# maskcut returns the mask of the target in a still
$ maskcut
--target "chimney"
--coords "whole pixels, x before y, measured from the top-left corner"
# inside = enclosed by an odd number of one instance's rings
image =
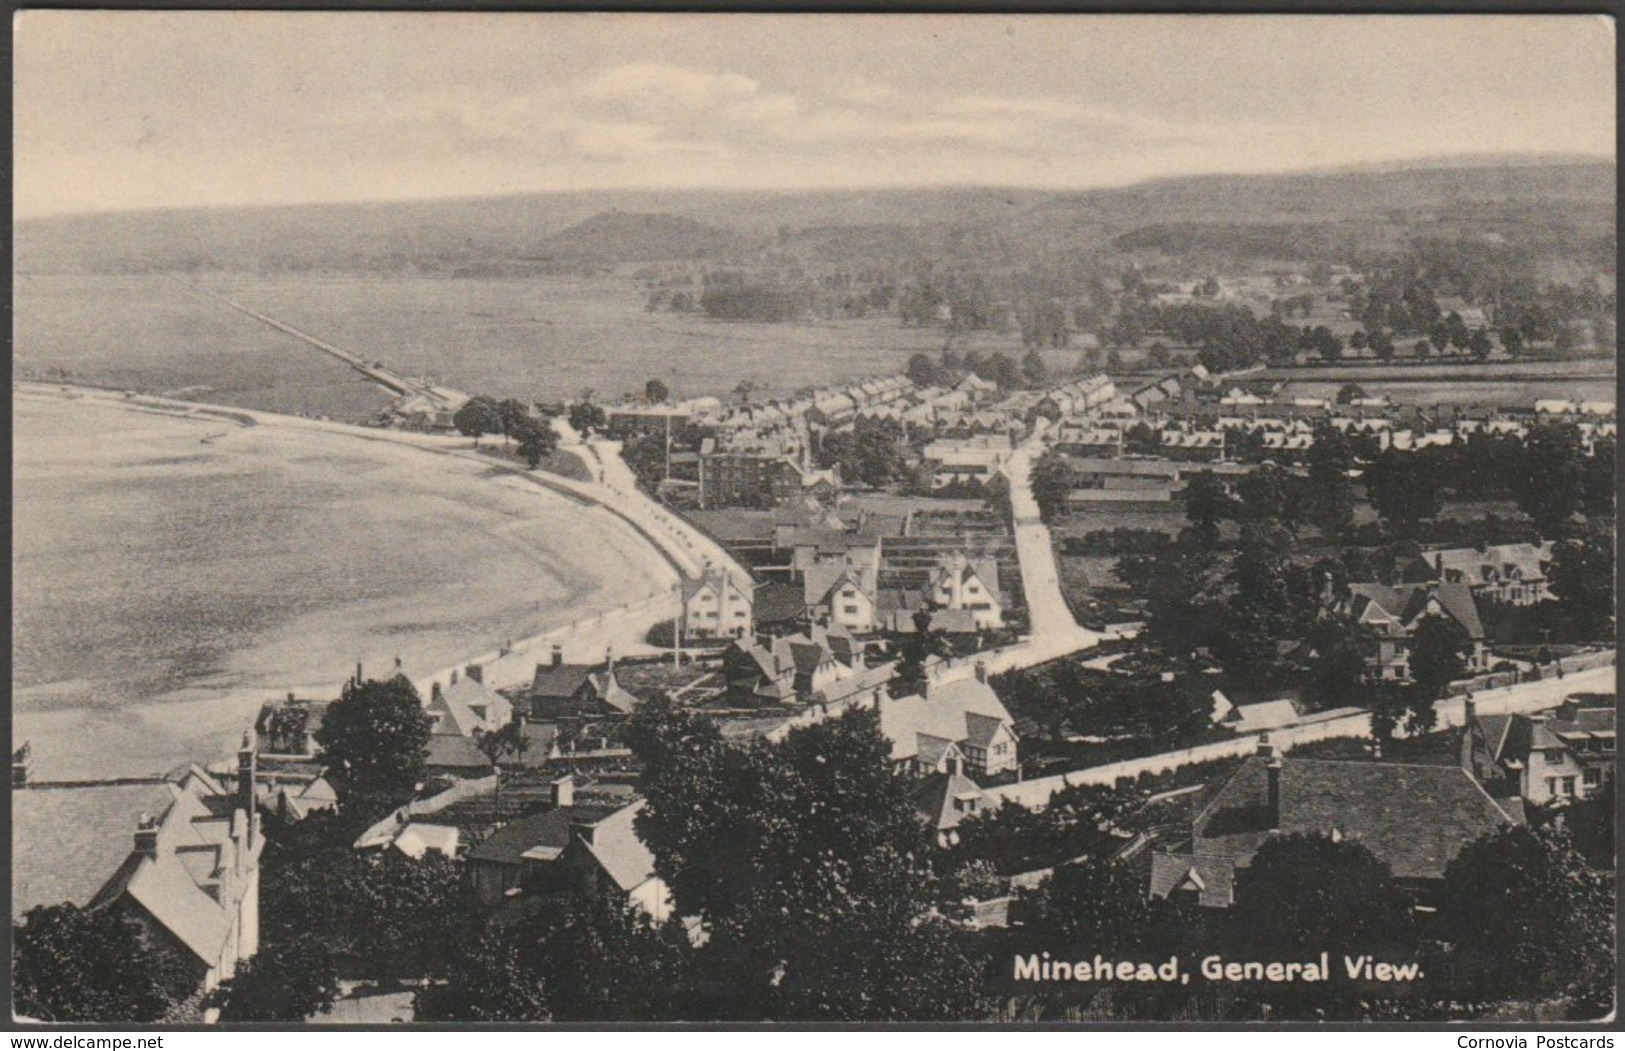
[[[1470,691],[1465,695],[1464,704],[1464,726],[1470,729],[1476,720],[1476,702]]]
[[[483,666],[479,664],[471,664],[466,667],[465,672],[468,679],[483,685]]]
[[[434,681],[431,685],[431,701],[437,701],[442,699],[442,689],[439,681]]]
[[[25,742],[13,752],[12,779],[12,788],[26,787],[29,779],[31,766],[31,742]]]
[[[296,699],[294,691],[288,691],[286,697],[288,703],[293,704]]]
[[[255,799],[255,789],[257,769],[257,742],[253,729],[248,729],[244,734],[238,754],[238,776],[236,805],[245,815],[249,824],[249,845],[252,846],[252,833],[254,816],[256,812]]]
[[[550,796],[552,805],[554,809],[572,807],[574,786],[573,775],[567,774],[554,780],[550,784]]]
[[[988,683],[988,672],[986,662],[978,659],[974,666],[975,676],[977,681],[984,684]]]
[[[459,673],[456,668],[452,668],[449,674],[449,685],[457,685]]]
[[[363,681],[363,667],[362,662],[358,660],[356,666],[354,680],[354,684],[359,687]]]
[[[1274,754],[1272,747],[1270,757],[1265,761],[1267,784],[1268,828],[1279,829],[1281,821],[1281,774],[1283,762],[1279,756]]]
[[[551,650],[551,665],[554,669],[561,667],[563,663],[562,645],[554,644]]]
[[[146,857],[156,859],[158,852],[158,828],[156,822],[150,813],[142,813],[139,818],[134,840],[134,849],[136,853]]]
[[[403,675],[404,671],[402,659],[398,654],[394,659],[394,670],[397,675]]]
[[[605,654],[605,665],[606,671],[612,672],[614,668],[614,657],[612,647],[606,647]]]

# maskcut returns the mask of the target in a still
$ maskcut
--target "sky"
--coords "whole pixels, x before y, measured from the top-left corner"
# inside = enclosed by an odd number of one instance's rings
[[[1615,155],[1614,23],[1600,16],[727,15],[29,11],[15,16],[14,183],[17,217],[136,208],[414,199],[615,187],[828,189],[950,184],[1082,188],[1201,173],[1293,171],[1473,154],[1528,153]]]

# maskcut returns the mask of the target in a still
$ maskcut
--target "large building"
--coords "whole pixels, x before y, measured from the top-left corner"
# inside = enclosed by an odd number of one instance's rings
[[[13,853],[12,919],[20,923],[33,908],[67,903],[93,910],[114,909],[135,922],[151,944],[168,950],[184,966],[202,993],[213,989],[259,948],[259,860],[263,846],[255,797],[257,743],[250,732],[239,749],[237,781],[230,787],[195,765],[163,779],[98,783],[56,784],[30,781],[27,745],[13,758],[12,843],[27,846]]]
[[[754,631],[753,607],[756,584],[748,578],[742,579],[720,570],[708,570],[699,579],[685,581],[682,586],[681,632],[683,640],[735,639],[751,636]]]

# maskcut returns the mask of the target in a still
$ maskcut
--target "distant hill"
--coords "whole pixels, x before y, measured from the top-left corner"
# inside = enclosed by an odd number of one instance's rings
[[[1302,256],[1392,249],[1414,235],[1481,233],[1561,252],[1612,253],[1616,174],[1613,162],[1553,162],[1539,158],[1463,158],[1461,164],[1287,175],[1236,175],[1165,179],[1125,187],[1072,192],[991,188],[932,188],[785,193],[764,191],[602,191],[417,202],[151,211],[21,221],[15,229],[15,262],[20,271],[230,270],[473,273],[731,257],[761,249],[827,265],[918,259],[967,259],[986,266],[1024,266],[1033,260],[1167,250],[1239,258],[1293,251]]]
[[[716,258],[743,251],[750,245],[749,239],[736,232],[680,215],[612,210],[600,213],[543,239],[534,251],[525,255],[542,262],[579,261],[609,264],[635,262]]]

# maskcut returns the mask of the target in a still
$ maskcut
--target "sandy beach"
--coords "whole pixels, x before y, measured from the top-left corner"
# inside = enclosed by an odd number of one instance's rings
[[[15,739],[32,741],[39,778],[140,775],[223,754],[261,702],[288,692],[329,697],[358,661],[382,673],[399,657],[415,679],[494,650],[510,640],[563,641],[572,660],[631,649],[643,627],[668,614],[676,573],[651,544],[611,513],[552,493],[525,476],[442,450],[287,417],[253,414],[240,420],[155,412],[113,395],[22,389],[15,394],[13,715]],[[523,651],[503,662],[510,676],[535,657]]]

